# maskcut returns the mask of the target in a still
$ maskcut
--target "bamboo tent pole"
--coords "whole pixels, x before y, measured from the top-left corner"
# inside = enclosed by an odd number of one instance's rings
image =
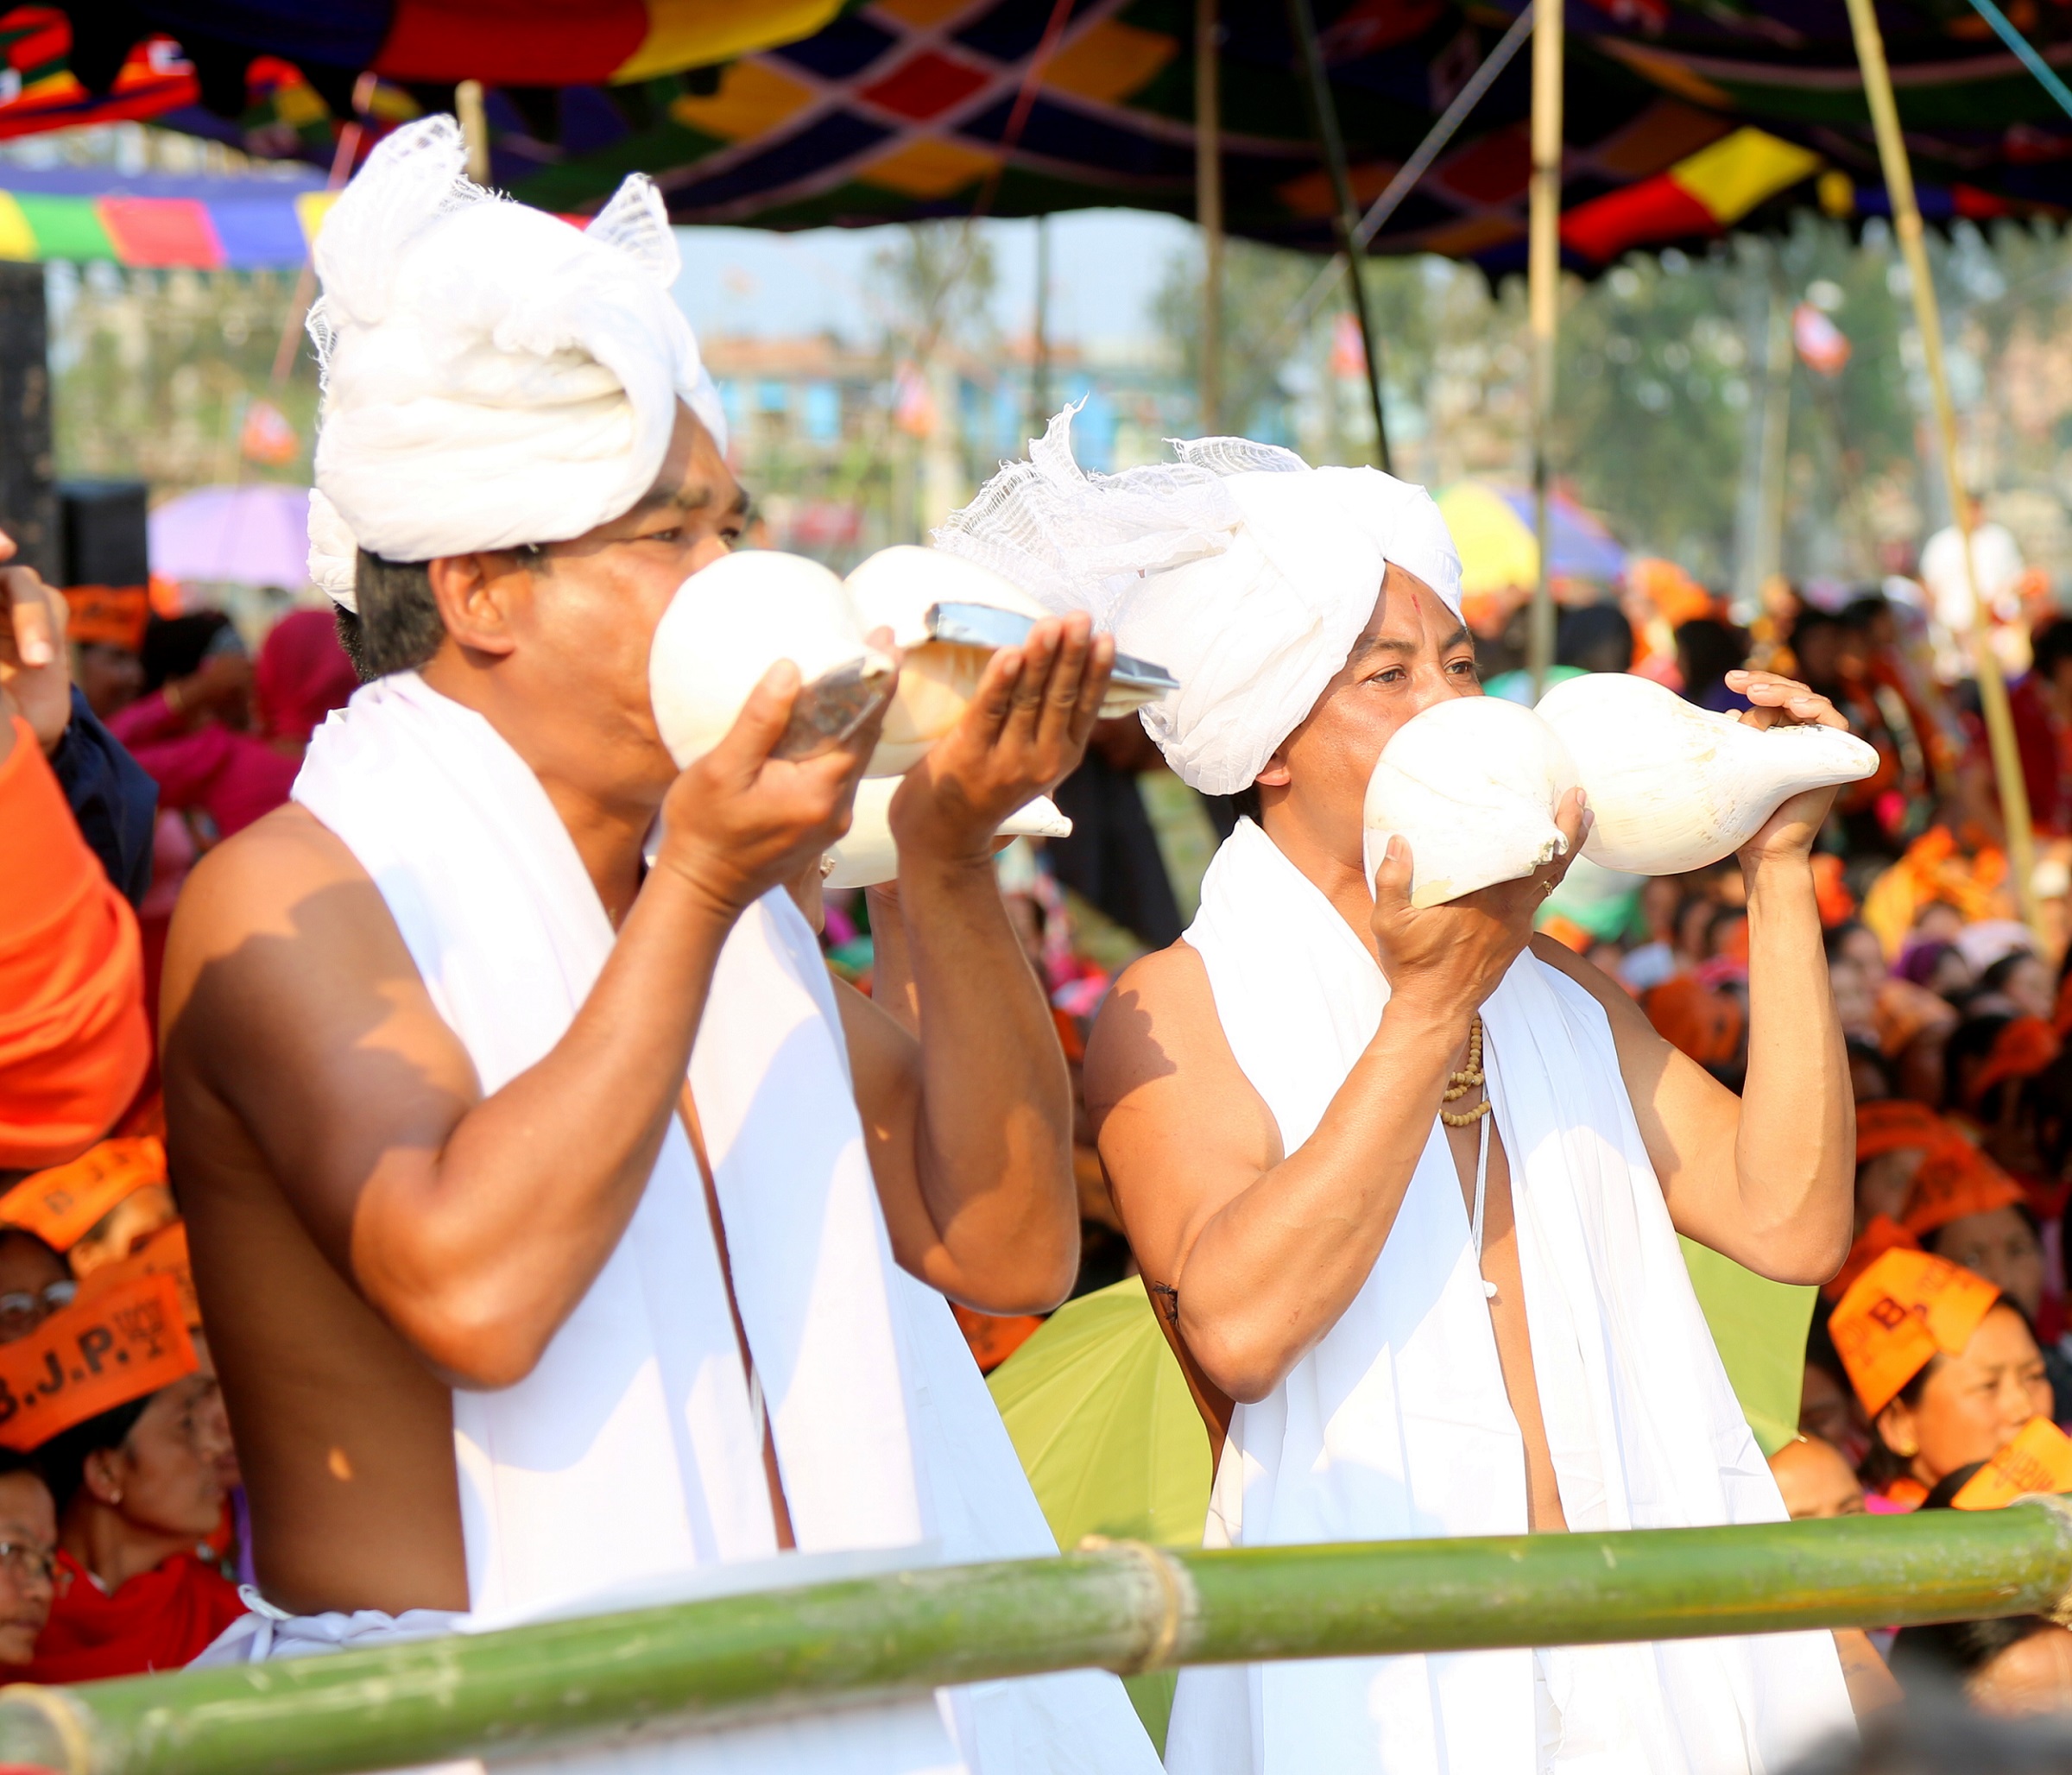
[[[1195,0],[1196,156],[1197,209],[1203,250],[1199,384],[1199,428],[1202,435],[1216,435],[1222,427],[1222,377],[1224,226],[1220,130],[1220,70],[1217,0]]]
[[[1991,644],[1989,614],[1980,593],[1973,546],[1974,515],[1960,471],[1956,421],[1947,376],[1939,309],[1925,249],[1924,232],[1873,0],[1846,0],[1898,239],[1908,269],[1914,311],[1930,383],[1946,491],[1961,537],[1974,610],[1973,630],[1974,666],[2007,842],[2008,860],[2021,919],[2034,930],[2037,925],[2031,814],[2005,682]]]
[[[1385,472],[1393,472],[1385,416],[1383,370],[1380,340],[1372,321],[1368,295],[1361,268],[1365,252],[1356,236],[1361,218],[1353,193],[1345,149],[1310,0],[1286,0],[1288,22],[1302,66],[1313,132],[1331,185],[1336,211],[1335,225],[1348,268],[1352,306],[1361,338],[1376,434],[1379,464]]]
[[[1035,217],[1035,296],[1033,323],[1031,437],[1041,438],[1052,412],[1049,304],[1051,290],[1050,243],[1050,215],[1045,212]]]
[[[1058,1557],[921,1570],[332,1655],[51,1688],[19,1683],[0,1690],[0,1766],[81,1775],[347,1775],[482,1753],[496,1756],[839,1707],[957,1683],[1098,1665],[1125,1674],[1181,1664],[1688,1638],[1875,1623],[1889,1625],[2061,1612],[2072,1589],[2072,1507],[2048,1498],[1996,1510],[1682,1530],[1524,1536],[1176,1553],[1123,1541]]]
[[[1532,76],[1531,151],[1528,227],[1528,309],[1532,382],[1532,465],[1538,570],[1529,619],[1527,659],[1535,702],[1543,694],[1553,660],[1555,622],[1551,580],[1551,541],[1549,452],[1555,390],[1560,264],[1559,232],[1563,140],[1564,0],[1545,0],[1535,9]]]
[[[1358,223],[1354,237],[1362,253],[1443,151],[1461,125],[1509,63],[1532,31],[1535,0],[1526,0],[1526,5]],[[1335,255],[1319,271],[1306,291],[1276,328],[1264,355],[1273,360],[1300,332],[1348,268],[1349,261]]]

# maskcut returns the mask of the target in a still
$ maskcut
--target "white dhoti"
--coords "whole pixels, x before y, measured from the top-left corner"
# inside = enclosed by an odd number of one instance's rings
[[[1631,1109],[1603,1009],[1576,985],[1527,953],[1483,1008],[1489,1090],[1509,1165],[1534,1372],[1564,1516],[1576,1532],[1784,1520],[1783,1503],[1714,1349]],[[1404,1656],[1191,1670],[1181,1673],[1166,1753],[1172,1775],[1739,1775],[1776,1771],[1853,1718],[1831,1635],[1822,1632],[1643,1645]],[[1437,1123],[1372,1273],[1331,1330],[1264,1400],[1237,1406],[1215,1481],[1208,1534],[1211,1544],[1260,1545],[1525,1532],[1527,1513],[1523,1443],[1507,1399],[1457,1171]],[[1372,957],[1323,895],[1251,821],[1242,821],[1212,862],[1188,942],[1202,955],[1232,1052],[1278,1121],[1286,1152],[1306,1140],[1379,1026],[1388,989]]]
[[[760,1381],[798,1547],[805,1555],[892,1549],[906,1563],[1044,1556],[1057,1550],[946,1303],[895,1264],[866,1154],[837,1012],[814,937],[785,894],[774,891],[744,913],[721,952],[690,1068],[751,1360]],[[778,1558],[761,1440],[697,1163],[675,1119],[620,1245],[526,1380],[505,1390],[456,1392],[452,1401],[472,1625],[500,1622],[717,1566]],[[535,776],[486,721],[403,673],[366,686],[314,736],[294,797],[351,848],[383,897],[435,1006],[467,1048],[487,1094],[542,1059],[565,1033],[608,959],[615,936],[567,832]],[[1117,1680],[1090,1671],[948,1691],[956,1747],[926,1700],[888,1711],[881,1732],[797,1727],[755,1766],[900,1772],[965,1766],[976,1775],[1144,1775],[1156,1760]],[[610,1753],[612,1769],[704,1769],[687,1739],[680,1751]],[[308,1637],[274,1627],[277,1647]]]

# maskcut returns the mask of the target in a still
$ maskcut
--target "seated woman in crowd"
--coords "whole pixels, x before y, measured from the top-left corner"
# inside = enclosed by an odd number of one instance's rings
[[[1866,1487],[1891,1506],[1917,1507],[1951,1471],[1994,1455],[2037,1417],[2050,1415],[2053,1402],[2041,1352],[2024,1316],[1994,1285],[1929,1253],[1894,1248],[1878,1259],[1854,1283],[1829,1317],[1829,1330],[1872,1428],[1873,1445],[1862,1469]]]
[[[237,1477],[227,1418],[213,1374],[199,1371],[72,1427],[38,1451],[60,1517],[54,1599],[28,1675],[38,1683],[62,1683],[182,1667],[246,1611],[234,1584],[220,1575],[205,1544],[223,1528],[228,1490]]]

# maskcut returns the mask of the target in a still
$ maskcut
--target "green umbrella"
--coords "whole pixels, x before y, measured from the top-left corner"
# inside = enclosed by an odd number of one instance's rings
[[[1200,1545],[1212,1473],[1207,1436],[1178,1364],[1164,1338],[1140,1281],[1133,1278],[1066,1304],[989,1377],[989,1385],[1036,1495],[1061,1548],[1070,1550],[1090,1535],[1189,1547]],[[1769,1282],[1709,1249],[1684,1241],[1692,1281],[1740,1403],[1766,1456],[1796,1435],[1805,1340],[1815,1290]],[[1162,1746],[1175,1678],[1169,1671],[1129,1679],[1132,1697],[1154,1740]]]

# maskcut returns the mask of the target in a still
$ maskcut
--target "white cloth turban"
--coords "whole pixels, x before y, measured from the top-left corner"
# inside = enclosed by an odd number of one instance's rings
[[[324,293],[308,318],[325,375],[311,506],[311,578],[351,609],[354,546],[401,562],[570,539],[624,513],[654,484],[682,399],[724,445],[724,419],[689,325],[670,294],[681,262],[660,195],[644,175],[630,176],[585,231],[483,190],[466,180],[464,144],[452,118],[437,116],[393,132],[373,152],[327,217],[313,252]]]
[[[1180,687],[1142,712],[1143,723],[1178,776],[1205,793],[1232,793],[1250,785],[1279,744],[1307,717],[1372,615],[1387,562],[1417,576],[1459,616],[1461,563],[1444,521],[1426,490],[1369,468],[1311,468],[1291,452],[1235,438],[1169,440],[1181,460],[1108,476],[1084,472],[1071,457],[1069,408],[1054,418],[1027,461],[1008,464],[933,536],[937,546],[994,568],[1054,611],[1089,610],[1126,653],[1166,667]]]

